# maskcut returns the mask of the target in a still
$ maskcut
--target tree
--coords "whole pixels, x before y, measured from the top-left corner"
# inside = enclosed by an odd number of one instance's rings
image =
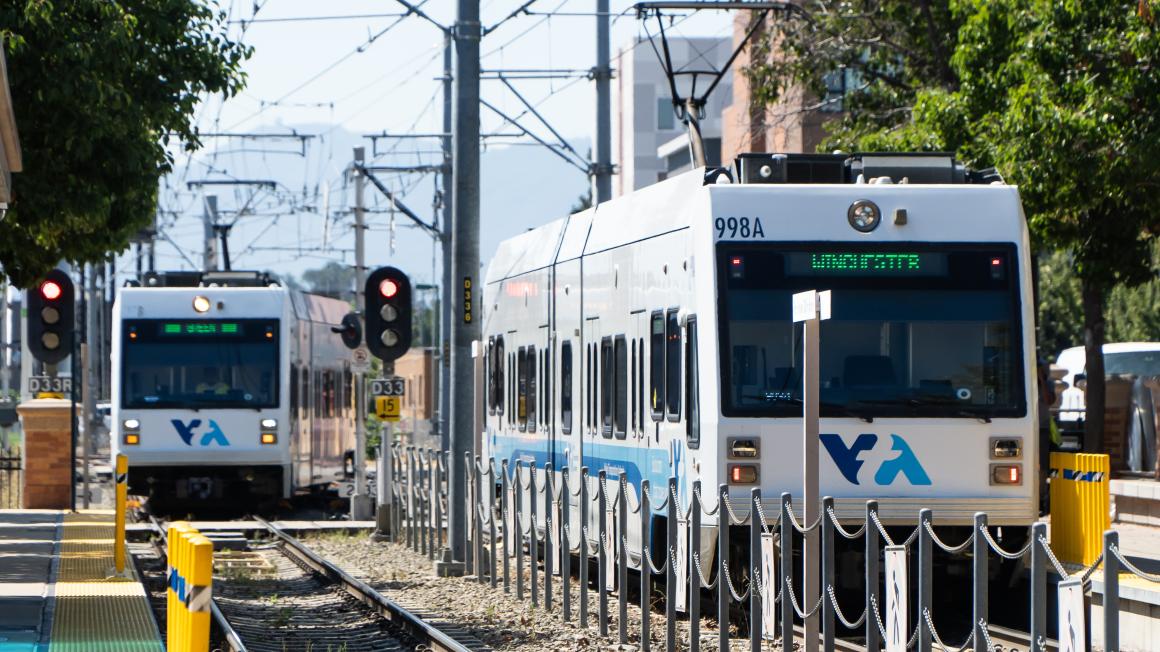
[[[166,145],[173,139],[191,152],[200,146],[192,120],[200,93],[221,93],[228,98],[240,90],[245,80],[240,68],[251,49],[228,38],[224,13],[197,0],[16,0],[0,3],[0,32],[6,40],[11,91],[23,150],[24,171],[13,178],[14,201],[4,222],[0,248],[0,267],[18,285],[27,287],[62,259],[91,263],[125,247],[132,235],[151,224],[156,210],[158,179],[173,167]]]
[[[355,270],[352,266],[332,261],[320,268],[313,269],[303,272],[301,279],[311,293],[322,295],[344,300],[353,301],[354,295]]]

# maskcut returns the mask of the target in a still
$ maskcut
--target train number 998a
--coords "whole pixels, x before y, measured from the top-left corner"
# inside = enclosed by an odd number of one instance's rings
[[[739,238],[743,239],[764,238],[765,236],[760,218],[738,217],[716,217],[714,223],[717,239],[729,238],[734,239]]]

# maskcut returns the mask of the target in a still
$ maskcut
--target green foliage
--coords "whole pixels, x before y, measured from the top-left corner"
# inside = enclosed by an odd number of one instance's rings
[[[0,239],[0,266],[17,285],[27,286],[63,258],[80,262],[96,261],[124,248],[135,233],[153,222],[159,178],[173,167],[165,146],[173,138],[191,151],[200,146],[192,121],[200,94],[221,92],[228,97],[240,91],[245,79],[240,67],[251,51],[227,36],[224,12],[199,0],[9,0],[0,4],[0,31],[6,38],[10,83],[23,154],[24,171],[13,176],[14,201],[3,224],[4,237]]]
[[[307,287],[309,292],[338,299],[353,301],[354,297],[355,270],[353,266],[331,261],[322,267],[302,272],[301,282]]]

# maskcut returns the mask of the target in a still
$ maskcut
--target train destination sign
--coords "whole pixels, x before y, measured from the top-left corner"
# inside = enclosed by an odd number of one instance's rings
[[[162,325],[162,335],[237,335],[240,331],[239,324],[235,322],[167,322]]]
[[[872,251],[826,251],[820,252],[794,252],[786,254],[786,270],[788,276],[944,276],[948,273],[947,254],[938,252]]]

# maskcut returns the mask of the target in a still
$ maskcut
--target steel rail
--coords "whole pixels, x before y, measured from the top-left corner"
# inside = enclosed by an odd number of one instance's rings
[[[248,652],[246,646],[218,606],[215,599],[211,598],[210,605],[211,615],[215,624],[224,637],[232,652]],[[160,537],[160,550],[168,559],[168,543],[166,531],[152,514],[146,513],[151,525]]]
[[[341,585],[346,592],[419,640],[426,642],[435,649],[447,652],[471,652],[471,649],[391,600],[385,597],[368,584],[352,576],[331,562],[323,558],[296,539],[268,521],[255,516],[255,520],[260,523],[281,542],[291,555],[323,576]]]

